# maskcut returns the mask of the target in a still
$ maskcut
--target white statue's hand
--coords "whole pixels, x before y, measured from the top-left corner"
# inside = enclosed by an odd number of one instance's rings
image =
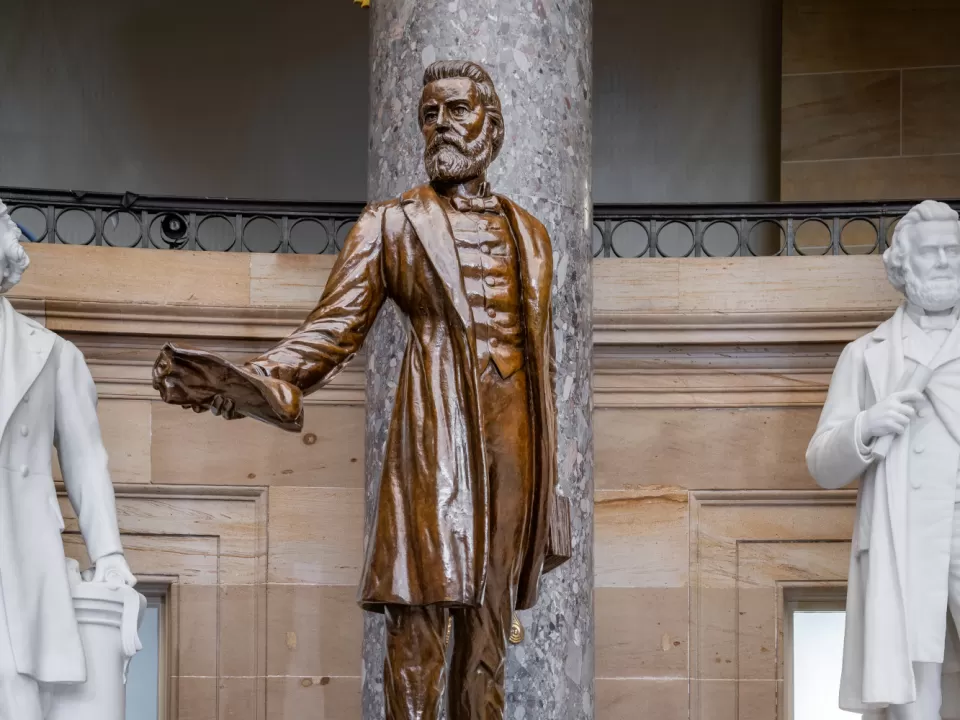
[[[130,570],[127,561],[122,553],[114,553],[103,557],[97,560],[93,582],[120,584],[130,587],[134,587],[137,581]]]
[[[889,435],[899,435],[903,433],[909,424],[916,416],[916,404],[922,401],[923,394],[914,390],[904,390],[893,393],[885,399],[880,401],[864,412],[860,425],[861,441],[867,446],[873,439]]]

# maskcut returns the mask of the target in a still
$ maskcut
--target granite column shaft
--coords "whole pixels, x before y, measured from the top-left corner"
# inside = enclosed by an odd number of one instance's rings
[[[573,559],[543,579],[538,607],[519,614],[527,635],[522,643],[511,647],[507,671],[507,717],[511,720],[583,720],[594,717],[592,352],[592,225],[591,202],[592,0],[373,0],[371,11],[371,107],[368,182],[370,201],[390,199],[427,180],[422,163],[422,140],[416,120],[424,67],[440,59],[467,59],[479,62],[490,72],[502,101],[507,140],[488,177],[495,192],[509,196],[541,220],[551,235],[554,254],[554,329],[557,351],[558,475],[561,492],[572,500]],[[388,426],[405,339],[394,308],[388,307],[368,339],[366,458],[368,527],[374,511]],[[383,617],[369,614],[365,619],[363,683],[363,720],[383,720]]]

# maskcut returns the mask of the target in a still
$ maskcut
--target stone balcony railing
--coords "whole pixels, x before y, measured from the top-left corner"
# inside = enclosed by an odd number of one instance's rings
[[[364,204],[340,203],[191,198],[111,193],[0,188],[0,194],[31,241],[60,244],[265,253],[336,254]],[[872,254],[886,249],[897,221],[912,205],[912,201],[857,203],[754,203],[750,204],[594,205],[593,248],[596,257],[646,258],[655,257],[717,257],[781,255]]]

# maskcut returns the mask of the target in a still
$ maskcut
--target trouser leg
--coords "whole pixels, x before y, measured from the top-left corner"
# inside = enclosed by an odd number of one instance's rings
[[[41,709],[40,690],[38,683],[29,676],[21,675],[17,670],[7,625],[6,612],[2,602],[2,593],[0,593],[0,720],[43,720],[43,713]]]
[[[388,605],[385,610],[386,634],[386,648],[384,674],[385,720],[437,720],[440,716],[445,681],[446,629],[448,614],[444,609],[435,606],[417,607]]]
[[[481,396],[490,488],[491,533],[484,599],[481,607],[454,611],[454,641],[450,677],[449,720],[500,720],[504,717],[506,649],[516,600],[519,573],[528,522],[532,474],[530,464],[530,438],[526,378],[522,370],[504,380],[491,364],[481,378]]]
[[[454,611],[454,647],[450,673],[449,720],[502,720],[505,706],[505,667],[507,642],[513,609],[507,578],[497,578],[498,582],[491,583],[489,574],[487,590],[483,607],[476,609]]]

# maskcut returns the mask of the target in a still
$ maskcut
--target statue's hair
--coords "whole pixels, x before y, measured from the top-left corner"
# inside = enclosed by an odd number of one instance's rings
[[[903,291],[906,284],[904,273],[904,265],[912,244],[912,231],[921,222],[940,221],[953,222],[957,224],[958,239],[960,236],[960,216],[958,212],[945,203],[932,200],[926,200],[912,207],[902,219],[897,224],[890,247],[884,252],[883,259],[889,281],[898,291]]]
[[[487,71],[479,64],[472,61],[441,60],[430,64],[425,70],[423,78],[423,87],[439,80],[448,79],[467,79],[472,81],[476,86],[480,99],[484,106],[488,117],[496,125],[493,132],[494,152],[494,158],[498,155],[504,141],[504,123],[501,102],[492,79]],[[418,118],[421,128],[423,124],[422,107]]]
[[[6,293],[19,282],[23,273],[29,265],[29,258],[20,242],[22,235],[20,228],[12,219],[8,213],[5,205],[0,200],[0,253],[2,253],[2,280],[0,280],[0,293]]]

